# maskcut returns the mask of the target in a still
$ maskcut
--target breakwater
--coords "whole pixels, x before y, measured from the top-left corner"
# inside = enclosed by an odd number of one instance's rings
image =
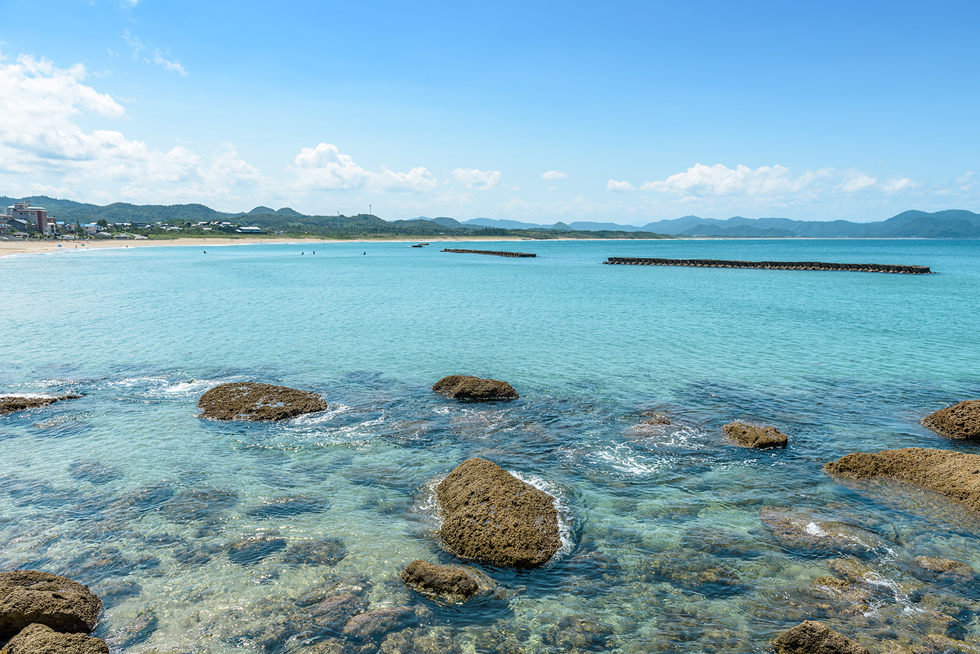
[[[532,253],[513,252],[503,251],[489,251],[481,250],[459,249],[445,249],[441,252],[480,254],[507,257],[536,257],[536,254]]]
[[[772,269],[779,270],[828,270],[915,274],[931,274],[930,268],[925,266],[913,266],[882,264],[861,264],[810,262],[745,261],[729,260],[643,258],[632,257],[610,257],[603,264],[624,265],[685,266],[692,267]]]

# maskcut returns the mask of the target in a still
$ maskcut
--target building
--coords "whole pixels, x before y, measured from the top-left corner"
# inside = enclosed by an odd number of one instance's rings
[[[21,220],[33,225],[36,230],[45,235],[52,235],[56,233],[56,227],[54,218],[48,216],[47,211],[42,207],[31,206],[30,201],[22,201],[8,207],[8,214],[3,218],[8,218],[12,221]]]

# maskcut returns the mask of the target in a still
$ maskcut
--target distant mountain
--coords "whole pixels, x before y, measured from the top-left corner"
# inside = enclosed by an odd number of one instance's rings
[[[549,229],[549,226],[521,222],[512,220],[500,219],[477,218],[475,219],[467,220],[460,223],[464,226],[479,226],[503,229]]]
[[[509,230],[524,230],[536,233],[523,235],[534,238],[554,237],[556,232],[593,232],[597,236],[610,234],[617,238],[646,238],[645,234],[661,234],[685,237],[826,238],[980,238],[980,214],[965,210],[947,210],[931,213],[915,210],[906,211],[883,221],[860,223],[841,220],[827,221],[803,221],[773,217],[753,219],[737,216],[723,220],[690,216],[648,223],[642,227],[586,221],[546,225],[501,219],[477,218],[461,222],[450,217],[427,218],[421,217],[410,220],[386,221],[372,215],[342,216],[307,216],[287,207],[276,210],[261,205],[246,213],[224,213],[200,204],[165,205],[140,205],[118,203],[102,206],[42,196],[23,198],[45,208],[59,221],[90,223],[103,219],[111,223],[133,222],[148,223],[163,222],[176,223],[207,221],[241,221],[273,231],[303,230],[313,233],[348,235],[409,233],[421,235],[436,235],[451,230],[472,230],[488,236],[503,235]],[[6,208],[21,199],[0,196],[0,207]]]

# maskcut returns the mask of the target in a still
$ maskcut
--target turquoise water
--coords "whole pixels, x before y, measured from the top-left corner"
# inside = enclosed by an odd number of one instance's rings
[[[840,484],[820,473],[821,465],[850,452],[917,446],[976,452],[976,445],[946,441],[918,424],[923,415],[959,400],[980,397],[980,241],[736,241],[500,242],[466,247],[537,252],[534,260],[451,254],[393,243],[136,248],[2,258],[0,393],[82,393],[84,398],[0,418],[0,569],[32,567],[68,575],[94,587],[107,601],[99,632],[117,652],[393,651],[530,652],[764,651],[768,639],[804,618],[820,619],[870,646],[919,647],[932,633],[980,645],[980,598],[974,589],[922,576],[914,556],[946,556],[980,568],[980,523],[935,496],[891,486]],[[439,546],[430,486],[472,455],[487,458],[556,495],[563,517],[566,545],[549,567],[524,573],[480,567],[502,587],[504,596],[465,607],[443,607],[404,589],[397,575],[413,559],[454,562]],[[240,379],[277,383],[320,392],[330,410],[279,424],[214,423],[197,419],[196,399],[214,384]],[[410,629],[367,644],[305,628],[298,598],[313,588],[355,588],[368,609],[407,605],[416,611]],[[931,266],[934,276],[599,265],[609,256],[886,263]],[[436,379],[458,373],[505,379],[517,387],[522,399],[505,405],[458,405],[430,393]],[[787,450],[760,452],[735,448],[721,436],[721,425],[736,419],[775,425],[791,436]],[[843,528],[858,545],[837,550],[779,540],[763,518],[774,512],[816,534]],[[258,535],[269,537],[270,548],[245,561],[231,553],[233,543]],[[666,412],[671,426],[642,425],[650,411]],[[824,576],[852,582],[848,593],[829,591]]]

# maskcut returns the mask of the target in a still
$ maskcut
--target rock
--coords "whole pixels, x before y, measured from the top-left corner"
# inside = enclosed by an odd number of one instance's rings
[[[666,413],[659,411],[651,411],[647,412],[643,412],[643,415],[649,419],[640,424],[647,425],[671,425],[671,422]]]
[[[868,556],[876,552],[886,549],[886,543],[876,535],[861,528],[836,521],[821,520],[801,511],[765,506],[760,511],[760,519],[782,547],[812,555],[831,556],[841,554],[849,554],[859,556]]]
[[[742,446],[760,449],[780,447],[786,447],[788,439],[786,435],[780,432],[773,427],[763,427],[736,422],[723,426],[723,432],[726,436]]]
[[[407,607],[400,606],[380,609],[356,615],[348,621],[343,630],[343,635],[352,638],[363,640],[380,640],[389,633],[403,629],[413,625],[417,620],[415,612]]]
[[[4,396],[0,398],[0,415],[11,413],[24,410],[43,407],[59,401],[71,399],[77,399],[82,397],[81,395],[73,394],[60,395],[62,396],[36,397]]]
[[[323,600],[312,611],[313,620],[318,627],[331,630],[338,631],[353,617],[364,610],[366,605],[362,599],[351,593],[342,593]]]
[[[204,393],[197,404],[203,410],[199,417],[217,420],[231,420],[274,421],[288,419],[303,414],[326,410],[328,404],[316,393],[274,385],[248,382],[238,382],[218,385]]]
[[[186,489],[162,504],[162,513],[172,522],[181,524],[193,521],[212,520],[220,513],[236,504],[238,500],[238,493],[231,490],[207,488]]]
[[[759,545],[756,539],[751,539],[746,535],[715,528],[710,528],[699,526],[686,530],[682,537],[682,544],[686,547],[702,552],[719,556],[747,558],[760,556]]]
[[[337,564],[345,558],[348,552],[342,540],[335,538],[326,538],[315,541],[307,541],[291,545],[286,551],[281,559],[283,563],[292,565],[301,564],[310,565],[331,566]]]
[[[371,584],[367,577],[360,575],[349,575],[332,579],[324,579],[326,581],[308,589],[298,598],[294,602],[295,606],[305,607],[320,603],[337,595],[349,593],[359,597],[365,597],[370,590]]]
[[[109,654],[109,649],[104,641],[81,633],[59,633],[42,624],[34,623],[23,629],[0,650],[0,654]]]
[[[472,376],[452,375],[439,380],[432,388],[433,391],[444,395],[450,398],[465,401],[507,401],[518,399],[519,395],[513,387],[506,382],[490,379],[485,379]]]
[[[448,602],[461,603],[475,595],[479,590],[479,585],[463,567],[435,565],[419,560],[415,560],[402,571],[401,578],[404,583],[419,592]]]
[[[776,654],[871,654],[866,648],[830,628],[822,622],[807,620],[783,633],[773,643]]]
[[[102,606],[101,600],[84,585],[60,576],[38,571],[13,571],[0,573],[0,638],[8,637],[17,633],[32,623],[38,623],[63,632],[91,632],[96,626]]]
[[[249,565],[257,562],[285,548],[287,544],[284,539],[270,535],[258,535],[244,538],[232,544],[229,549],[229,560],[240,565]]]
[[[949,559],[936,557],[919,556],[913,560],[920,570],[930,573],[932,577],[947,583],[970,583],[975,581],[977,577],[975,570],[970,566],[964,563]]]
[[[980,400],[967,400],[932,413],[925,417],[922,421],[923,425],[944,436],[957,439],[980,440]]]
[[[606,651],[608,638],[613,635],[613,628],[606,624],[598,622],[582,616],[568,616],[560,619],[544,634],[542,639],[544,643],[559,648],[563,651]]]
[[[874,453],[852,453],[822,467],[829,474],[842,478],[861,479],[880,477],[895,479],[911,483],[941,494],[968,507],[975,512],[980,512],[980,455],[924,448],[907,448]]]
[[[551,496],[520,480],[489,461],[473,458],[459,465],[437,486],[437,497],[445,519],[438,533],[447,549],[459,556],[501,566],[528,568],[544,565],[557,551],[561,544],[558,527],[558,516]]]

